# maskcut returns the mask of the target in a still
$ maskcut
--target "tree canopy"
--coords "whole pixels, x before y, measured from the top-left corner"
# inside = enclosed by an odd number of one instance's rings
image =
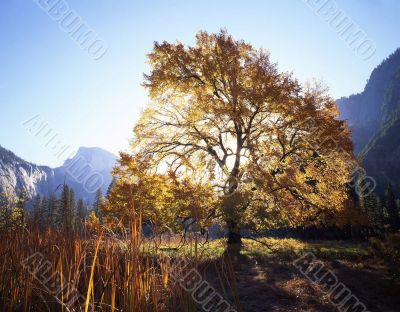
[[[258,228],[282,224],[291,225],[318,222],[329,222],[324,216],[342,210],[348,197],[347,182],[351,179],[352,149],[348,128],[344,122],[337,119],[338,113],[335,101],[330,97],[325,87],[318,83],[309,83],[303,86],[289,73],[280,72],[265,49],[257,50],[244,41],[236,40],[225,31],[215,34],[198,32],[194,46],[187,46],[181,43],[156,42],[152,51],[149,55],[150,73],[145,75],[144,84],[152,101],[144,111],[134,129],[133,151],[130,162],[144,164],[138,177],[171,173],[180,181],[187,179],[202,185],[211,185],[218,199],[213,216],[221,215],[228,226],[230,234],[229,239],[233,241],[238,239],[240,228],[244,224]],[[129,175],[129,165],[124,163],[125,175]]]

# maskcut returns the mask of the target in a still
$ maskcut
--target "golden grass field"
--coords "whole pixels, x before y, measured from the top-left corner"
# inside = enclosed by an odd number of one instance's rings
[[[231,259],[225,252],[225,239],[206,241],[202,239],[189,238],[183,243],[179,237],[158,240],[143,238],[136,228],[129,237],[117,238],[102,232],[85,239],[78,235],[51,230],[41,234],[33,228],[29,230],[1,233],[0,256],[0,295],[1,311],[197,311],[196,305],[191,296],[169,278],[171,259],[185,258],[226,299],[240,311],[334,311],[328,300],[295,269],[291,262],[306,252],[312,252],[340,276],[353,291],[371,306],[390,307],[400,306],[399,297],[394,293],[400,289],[398,282],[391,277],[391,272],[384,260],[378,257],[368,242],[315,241],[309,242],[294,239],[259,238],[262,243],[245,239],[239,259]],[[33,274],[23,265],[23,261],[36,253],[43,255],[42,261],[50,262],[50,271],[44,272],[45,282]],[[81,298],[70,304],[70,299],[75,290]]]

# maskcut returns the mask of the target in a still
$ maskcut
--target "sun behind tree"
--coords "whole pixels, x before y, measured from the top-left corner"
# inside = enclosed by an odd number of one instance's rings
[[[228,245],[241,243],[240,229],[244,226],[259,229],[273,226],[329,223],[324,216],[341,211],[348,197],[347,182],[351,179],[352,147],[346,123],[337,119],[338,113],[335,102],[319,84],[301,86],[291,74],[279,72],[276,65],[271,62],[266,50],[256,50],[247,42],[234,40],[225,30],[217,34],[198,32],[195,46],[186,46],[181,43],[156,42],[149,56],[151,71],[145,78],[144,84],[153,102],[146,108],[134,129],[133,152],[130,158],[136,163],[145,162],[146,166],[136,173],[140,180],[140,174],[173,172],[177,179],[186,179],[213,186],[219,199],[208,216],[222,216],[228,230]],[[125,164],[125,175],[129,175],[129,165]],[[173,209],[167,204],[165,209]]]

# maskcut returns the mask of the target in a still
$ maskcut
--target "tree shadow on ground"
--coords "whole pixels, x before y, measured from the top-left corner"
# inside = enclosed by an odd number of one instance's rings
[[[295,259],[274,257],[255,258],[242,255],[234,260],[225,255],[219,259],[202,263],[199,268],[206,280],[211,283],[220,294],[231,303],[236,306],[238,311],[263,311],[268,312],[289,311],[329,312],[337,310],[326,295],[315,285],[300,273],[292,264]],[[356,263],[345,261],[325,260],[324,264],[337,275],[339,281],[344,283],[367,307],[369,311],[385,311],[389,312],[400,311],[400,285],[389,276],[387,269],[383,266],[375,265],[367,266],[363,263]]]

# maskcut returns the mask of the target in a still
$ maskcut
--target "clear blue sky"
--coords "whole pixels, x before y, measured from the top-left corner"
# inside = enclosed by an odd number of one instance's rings
[[[132,135],[132,128],[142,107],[148,102],[146,91],[140,86],[143,72],[147,71],[146,54],[151,50],[153,41],[174,41],[178,39],[186,43],[193,43],[196,31],[203,30],[215,32],[224,27],[237,38],[245,39],[255,46],[269,49],[273,60],[278,62],[280,69],[292,71],[302,81],[314,77],[323,79],[331,88],[331,94],[336,98],[361,91],[372,69],[399,46],[400,14],[400,0],[367,0],[337,1],[339,7],[359,25],[375,43],[377,50],[373,57],[367,61],[361,59],[301,0],[250,0],[246,1],[222,0],[205,1],[179,0],[140,1],[124,0],[67,0],[68,4],[106,41],[109,48],[104,57],[96,62],[87,56],[33,0],[0,0],[0,37],[1,41],[0,58],[0,144],[28,161],[54,166],[62,163],[44,146],[43,141],[34,136],[21,125],[26,119],[39,114],[70,146],[98,146],[115,153],[128,147],[128,142]]]

